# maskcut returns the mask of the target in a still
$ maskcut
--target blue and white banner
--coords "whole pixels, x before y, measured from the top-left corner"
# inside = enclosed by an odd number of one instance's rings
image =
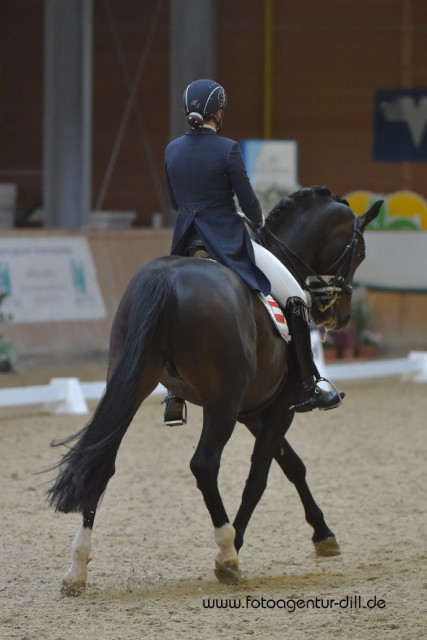
[[[375,91],[373,157],[374,161],[383,162],[427,162],[427,88],[415,88],[411,89],[399,88],[397,89],[383,89]]]

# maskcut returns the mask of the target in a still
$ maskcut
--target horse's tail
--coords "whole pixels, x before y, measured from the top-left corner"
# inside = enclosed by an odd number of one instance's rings
[[[52,442],[52,446],[69,445],[69,450],[53,468],[59,469],[56,479],[47,492],[48,503],[57,511],[67,512],[81,512],[95,509],[105,490],[108,482],[115,472],[115,460],[119,446],[140,404],[157,386],[163,363],[159,342],[162,330],[166,328],[168,314],[173,313],[176,302],[170,270],[160,265],[136,276],[130,285],[132,298],[127,321],[127,332],[121,357],[113,373],[107,383],[106,390],[89,423],[77,433],[62,440]]]

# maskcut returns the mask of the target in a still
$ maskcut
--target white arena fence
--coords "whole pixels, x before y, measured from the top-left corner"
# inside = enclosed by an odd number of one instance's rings
[[[44,412],[60,414],[89,414],[87,400],[99,400],[105,391],[105,382],[82,382],[77,378],[54,378],[46,385],[20,387],[0,389],[0,408],[29,405],[42,405]],[[160,383],[152,394],[159,394],[167,392]]]
[[[29,405],[42,405],[45,412],[60,414],[85,414],[89,413],[87,401],[100,399],[105,389],[105,382],[82,382],[77,378],[54,378],[46,385],[0,389],[0,408],[7,407]],[[330,364],[325,364],[321,342],[317,332],[312,332],[312,343],[315,360],[320,374],[334,382],[375,380],[386,377],[399,377],[404,381],[411,381],[417,383],[427,383],[427,352],[417,351],[410,352],[406,358],[378,360],[363,362],[354,362]],[[154,391],[153,395],[165,394],[166,390],[160,383]]]

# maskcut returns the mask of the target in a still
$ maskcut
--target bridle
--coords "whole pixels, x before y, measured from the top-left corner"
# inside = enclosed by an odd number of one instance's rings
[[[297,280],[303,289],[309,293],[313,304],[322,315],[335,305],[340,295],[345,292],[352,294],[352,280],[356,269],[360,261],[360,256],[364,255],[365,243],[363,235],[358,226],[358,217],[354,214],[354,218],[352,234],[340,255],[330,266],[325,269],[326,273],[321,275],[317,273],[298,256],[293,250],[266,227],[262,229],[262,236],[268,235],[277,246],[281,260]]]

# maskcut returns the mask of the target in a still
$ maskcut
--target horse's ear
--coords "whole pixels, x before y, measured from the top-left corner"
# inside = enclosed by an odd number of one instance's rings
[[[359,229],[363,232],[368,225],[370,223],[377,217],[380,211],[381,207],[385,200],[377,200],[371,207],[363,216],[359,216],[358,223]]]

